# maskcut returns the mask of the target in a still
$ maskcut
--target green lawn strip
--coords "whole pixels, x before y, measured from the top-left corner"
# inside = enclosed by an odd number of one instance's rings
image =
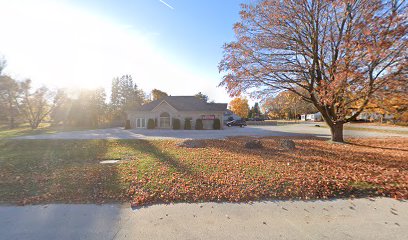
[[[350,182],[349,185],[351,189],[350,191],[352,192],[354,196],[361,196],[372,195],[376,193],[384,191],[383,186],[374,183],[363,181],[352,181],[354,182]]]
[[[100,164],[98,159],[103,159],[111,143],[106,140],[86,140],[82,141],[68,140],[0,140],[0,202],[23,203],[52,202],[102,202],[112,200],[119,200],[123,198],[125,191],[128,186],[122,180],[117,170],[117,166],[105,165]]]
[[[366,182],[359,181],[357,182],[350,182],[350,186],[358,189],[373,189],[380,188],[381,186],[377,184]]]
[[[346,125],[344,128],[344,129],[349,130],[361,131],[376,132],[387,133],[404,134],[408,135],[408,131],[393,130],[389,129],[385,129],[367,128],[362,127],[348,126]]]
[[[28,124],[24,124],[20,126],[15,128],[10,129],[5,125],[1,125],[0,128],[0,139],[3,138],[9,138],[27,135],[34,135],[50,133],[55,133],[56,131],[52,129],[51,129],[49,124],[41,124],[38,128],[34,130],[30,128]]]
[[[57,126],[53,126],[48,123],[43,123],[36,129],[31,129],[29,125],[27,124],[22,124],[19,126],[15,128],[11,129],[6,125],[0,125],[0,139],[12,138],[15,137],[31,135],[50,134],[67,131],[72,131],[87,130],[94,129],[96,128],[85,127],[87,128],[81,127]]]

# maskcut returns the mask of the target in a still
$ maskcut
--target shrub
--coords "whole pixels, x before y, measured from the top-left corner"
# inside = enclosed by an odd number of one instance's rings
[[[203,130],[203,124],[202,119],[196,119],[195,129],[198,130]]]
[[[220,130],[221,128],[221,124],[220,119],[215,119],[213,125],[213,129]]]
[[[150,129],[154,129],[155,127],[155,121],[152,119],[148,119],[147,128]]]
[[[130,129],[131,128],[130,121],[131,120],[126,120],[125,125],[125,129]]]
[[[184,124],[184,129],[187,130],[191,130],[191,119],[190,118],[186,118]]]
[[[180,119],[174,118],[173,118],[172,122],[173,120],[173,129],[175,130],[179,130],[180,128],[181,123],[180,125]]]

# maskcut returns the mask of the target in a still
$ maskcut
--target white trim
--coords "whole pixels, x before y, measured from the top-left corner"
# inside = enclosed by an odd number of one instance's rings
[[[164,100],[163,100],[151,110],[151,112],[155,112],[153,111],[164,102],[168,104],[166,105],[168,105],[175,111],[180,112],[166,101]]]

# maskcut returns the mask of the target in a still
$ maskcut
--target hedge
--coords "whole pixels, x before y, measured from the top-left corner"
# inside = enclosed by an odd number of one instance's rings
[[[184,124],[184,129],[187,130],[191,130],[192,126],[191,128],[191,119],[190,118],[186,118]]]
[[[125,123],[125,127],[123,128],[127,129],[130,129],[131,127],[130,120],[126,120]]]
[[[195,129],[198,130],[203,130],[203,124],[202,119],[196,119]]]
[[[150,129],[154,129],[155,127],[155,121],[152,119],[148,119],[147,128]]]
[[[181,123],[180,125],[180,119],[174,118],[173,118],[172,122],[173,120],[173,129],[175,130],[179,130],[181,126],[180,127]]]
[[[213,129],[220,130],[221,128],[221,124],[220,119],[215,119],[213,125]]]

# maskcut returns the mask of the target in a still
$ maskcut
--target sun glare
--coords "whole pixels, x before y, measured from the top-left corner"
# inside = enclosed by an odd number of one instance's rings
[[[40,82],[52,87],[85,88],[110,87],[111,78],[125,74],[132,74],[138,85],[147,91],[159,87],[175,94],[186,94],[186,90],[176,86],[185,86],[195,80],[198,84],[190,89],[191,93],[206,89],[210,96],[215,95],[213,86],[208,84],[209,77],[203,76],[198,76],[190,71],[179,60],[165,56],[156,50],[153,43],[160,33],[140,32],[131,25],[118,23],[110,19],[81,10],[62,2],[42,1],[1,1],[0,6],[2,13],[0,17],[0,27],[6,35],[0,39],[0,53],[4,54],[9,63],[6,72],[19,79],[30,78],[35,82]]]
[[[105,81],[118,74],[134,71],[139,68],[147,69],[151,66],[146,66],[146,62],[139,56],[151,56],[156,55],[149,45],[147,37],[130,28],[115,24],[108,20],[79,10],[65,4],[52,2],[33,2],[27,1],[23,3],[17,2],[2,3],[3,12],[0,17],[3,31],[14,35],[0,39],[0,44],[5,50],[1,49],[9,60],[11,68],[18,68],[22,77],[27,77],[60,87],[66,86],[71,87],[93,87],[105,85]],[[19,65],[15,65],[14,61],[18,58]]]

